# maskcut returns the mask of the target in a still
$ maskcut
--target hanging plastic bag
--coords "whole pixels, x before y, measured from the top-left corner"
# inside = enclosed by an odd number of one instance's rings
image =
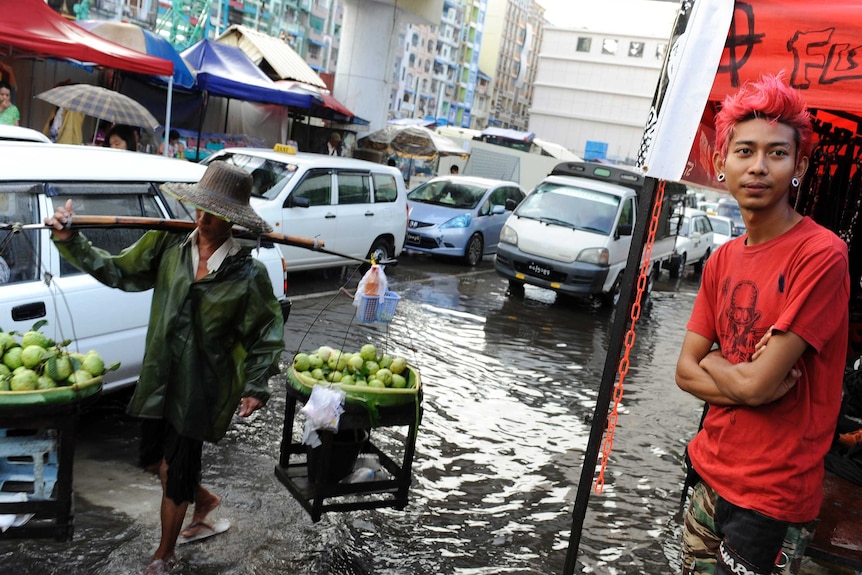
[[[309,399],[300,411],[307,416],[303,434],[302,443],[315,447],[319,446],[321,442],[316,430],[326,430],[337,431],[341,415],[344,410],[345,393],[341,390],[320,385],[315,385],[312,389]]]
[[[354,298],[354,306],[361,307],[365,298],[377,298],[381,304],[388,289],[388,282],[382,265],[373,264],[359,282]]]

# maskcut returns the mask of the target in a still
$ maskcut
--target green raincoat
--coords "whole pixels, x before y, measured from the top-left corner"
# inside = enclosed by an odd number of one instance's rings
[[[251,396],[265,402],[269,399],[268,379],[279,372],[278,363],[284,346],[282,315],[265,266],[251,256],[251,248],[243,247],[237,255],[227,257],[215,273],[195,282],[192,267],[192,247],[187,235],[150,230],[137,242],[116,256],[93,246],[81,232],[66,241],[55,240],[58,249],[65,258],[106,285],[126,291],[141,291],[154,288],[145,352],[139,381],[128,409],[129,414],[145,418],[166,418],[181,435],[214,443],[223,437],[242,397]]]

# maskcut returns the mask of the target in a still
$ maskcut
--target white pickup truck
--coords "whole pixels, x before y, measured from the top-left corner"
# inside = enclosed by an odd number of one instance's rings
[[[84,352],[95,348],[108,363],[120,361],[120,369],[106,374],[103,389],[109,391],[136,384],[142,359],[151,301],[151,292],[130,293],[107,287],[62,259],[54,246],[46,229],[19,230],[0,229],[0,330],[25,332],[42,319],[48,321],[40,330],[55,341],[72,340],[70,350]],[[3,168],[0,172],[0,223],[40,223],[58,204],[72,198],[76,214],[168,218],[189,218],[178,203],[166,199],[158,188],[164,182],[197,182],[206,168],[194,163],[134,152],[84,146],[68,146],[52,144],[0,142],[0,155],[3,159]],[[275,295],[281,303],[284,321],[289,314],[290,301],[286,296],[285,266],[279,249],[272,245],[264,245],[253,253],[269,270]],[[93,229],[84,232],[94,244],[114,253],[133,242],[143,234],[143,230],[123,229]]]
[[[495,260],[495,268],[498,274],[508,279],[511,293],[523,293],[524,284],[534,285],[567,295],[593,299],[611,307],[618,301],[638,209],[638,194],[642,192],[645,177],[637,173],[606,165],[584,162],[565,162],[559,164],[527,197],[510,216],[501,233]],[[651,253],[652,271],[646,289],[651,290],[653,280],[663,267],[674,269],[674,238],[670,221],[675,205],[674,193],[669,193],[665,201]]]

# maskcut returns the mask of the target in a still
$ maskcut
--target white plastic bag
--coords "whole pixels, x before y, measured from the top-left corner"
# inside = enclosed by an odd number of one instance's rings
[[[363,276],[358,285],[354,298],[354,305],[361,308],[363,296],[373,297],[377,297],[382,304],[384,297],[388,288],[388,281],[385,274],[383,266],[374,263]]]
[[[351,475],[341,480],[341,483],[358,483],[379,480],[386,480],[390,479],[389,475],[381,464],[377,455],[367,453],[360,455],[354,465],[354,469]]]
[[[320,385],[315,385],[312,389],[309,399],[300,411],[306,415],[302,443],[315,447],[320,445],[321,441],[317,433],[319,429],[337,431],[341,415],[344,410],[345,393],[341,390]]]

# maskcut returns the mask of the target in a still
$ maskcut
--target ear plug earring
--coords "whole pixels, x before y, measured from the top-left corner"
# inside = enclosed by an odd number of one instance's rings
[[[717,176],[717,181],[722,182],[725,180],[725,174],[723,173],[719,173]]]

